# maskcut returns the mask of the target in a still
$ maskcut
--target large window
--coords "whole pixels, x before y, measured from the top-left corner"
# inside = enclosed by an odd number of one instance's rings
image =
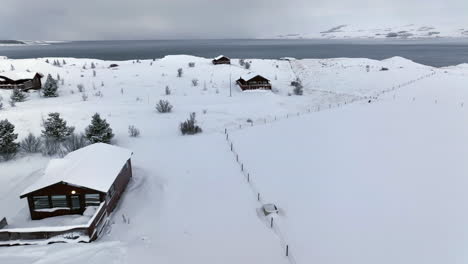
[[[82,208],[81,207],[80,202],[80,197],[78,195],[74,195],[70,197],[71,199],[71,209],[74,210]]]
[[[34,209],[46,209],[50,208],[49,199],[49,197],[47,196],[33,196]]]
[[[61,208],[68,207],[68,205],[66,195],[55,195],[51,196],[52,203],[52,207],[56,208],[59,207]]]
[[[86,206],[99,206],[100,204],[100,195],[98,194],[85,194],[85,202]]]

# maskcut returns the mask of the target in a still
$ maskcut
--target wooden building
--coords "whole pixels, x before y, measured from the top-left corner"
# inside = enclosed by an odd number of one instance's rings
[[[36,220],[56,216],[74,214],[82,214],[88,206],[103,206],[106,213],[111,213],[117,204],[129,181],[132,176],[132,171],[131,160],[132,152],[126,149],[102,143],[97,143],[70,153],[62,159],[56,159],[51,161],[41,179],[22,193],[20,198],[27,198],[31,219]]]
[[[264,77],[259,75],[256,75],[252,77],[247,77],[246,79],[242,78],[242,77],[236,81],[236,82],[243,91],[248,90],[257,90],[255,89],[271,90],[272,87],[269,80],[268,79]]]
[[[212,63],[216,65],[221,64],[231,64],[230,58],[229,58],[225,56],[221,55],[213,59]]]
[[[33,90],[38,90],[42,88],[42,84],[41,80],[44,76],[42,74],[35,72],[4,72],[0,74],[0,89],[19,89],[24,91]]]

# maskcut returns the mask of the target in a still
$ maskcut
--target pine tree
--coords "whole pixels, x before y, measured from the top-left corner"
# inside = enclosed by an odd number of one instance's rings
[[[11,64],[10,69],[11,71],[15,71],[15,67]]]
[[[85,133],[85,137],[92,143],[110,143],[111,139],[115,136],[114,135],[110,126],[105,119],[102,119],[98,113],[97,113],[92,116],[92,120],[90,125],[86,128]]]
[[[96,67],[93,61],[91,64],[91,69],[95,69]]]
[[[2,121],[0,121],[0,157],[2,157],[4,161],[5,160],[9,160],[13,158],[16,154],[18,150],[19,146],[20,145],[14,141],[18,138],[18,134],[15,134],[14,131],[15,128],[13,124],[12,124],[6,119]]]
[[[56,113],[49,113],[48,117],[45,121],[44,119],[43,124],[44,130],[42,130],[42,136],[47,139],[49,140],[53,140],[57,142],[61,142],[63,141],[74,132],[75,127],[69,127],[67,126],[67,122],[61,118],[59,113],[55,112]]]
[[[66,65],[66,60],[65,62],[64,58],[62,64],[65,65]]]
[[[18,102],[23,102],[25,101],[27,97],[26,94],[19,89],[15,88],[15,90],[14,88],[10,97],[10,100],[15,103]]]
[[[47,79],[42,90],[42,92],[43,96],[48,97],[58,97],[58,86],[57,81],[50,75],[52,74],[48,74]]]

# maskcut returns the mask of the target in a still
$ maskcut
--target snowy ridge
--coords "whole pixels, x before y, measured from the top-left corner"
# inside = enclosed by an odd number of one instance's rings
[[[447,38],[451,39],[456,38],[464,39],[468,38],[468,26],[455,27],[439,26],[418,25],[414,24],[383,27],[373,27],[343,24],[341,25],[331,27],[322,31],[314,32],[310,32],[303,34],[287,34],[274,36],[274,38],[283,39],[390,39],[434,39]]]

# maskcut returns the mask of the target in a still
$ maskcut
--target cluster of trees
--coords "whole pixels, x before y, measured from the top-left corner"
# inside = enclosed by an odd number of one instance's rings
[[[21,142],[17,142],[18,135],[15,131],[15,126],[6,119],[0,122],[0,160],[9,160],[15,157],[21,151],[27,153],[37,153],[41,152],[45,155],[64,155],[69,152],[77,150],[90,144],[99,143],[110,143],[114,135],[112,129],[105,119],[102,119],[98,113],[92,116],[90,125],[86,128],[84,133],[76,135],[74,126],[68,126],[66,121],[61,117],[59,113],[49,113],[47,119],[43,120],[43,129],[40,136],[37,137],[31,133],[25,138]]]

